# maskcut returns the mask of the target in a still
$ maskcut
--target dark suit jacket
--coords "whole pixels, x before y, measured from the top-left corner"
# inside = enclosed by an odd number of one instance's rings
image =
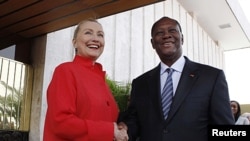
[[[173,100],[168,117],[165,121],[161,107],[160,80],[160,65],[133,80],[132,84],[131,99],[129,107],[126,113],[122,120],[128,125],[129,131],[128,131],[131,141],[136,140],[138,135],[141,141],[207,141],[208,135],[208,125],[212,124],[225,125],[234,124],[234,121],[230,106],[228,88],[224,73],[222,70],[209,66],[193,62],[186,57],[185,56],[186,62]]]

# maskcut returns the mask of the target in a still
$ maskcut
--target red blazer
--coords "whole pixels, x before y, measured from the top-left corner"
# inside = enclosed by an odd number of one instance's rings
[[[118,115],[118,108],[109,88],[105,81],[105,73],[102,68],[101,64],[95,63],[95,64],[91,61],[79,56],[75,56],[73,62],[64,63],[58,66],[55,70],[47,91],[47,99],[48,107],[45,122],[43,141],[48,141],[108,141],[112,141],[114,136],[114,127],[113,122],[116,122]]]

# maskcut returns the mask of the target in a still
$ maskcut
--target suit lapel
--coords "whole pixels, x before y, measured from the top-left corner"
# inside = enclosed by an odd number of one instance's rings
[[[163,116],[161,104],[161,100],[160,85],[160,65],[159,65],[154,69],[153,69],[149,75],[150,79],[149,77],[147,84],[148,82],[149,93],[149,97],[153,104],[151,105],[155,106],[153,108],[157,110],[157,114],[158,112],[159,114],[163,119]]]
[[[179,82],[175,95],[173,99],[172,105],[168,116],[167,121],[168,122],[170,121],[178,110],[185,99],[188,95],[192,88],[194,83],[195,83],[199,76],[199,70],[194,62],[192,62],[186,58],[186,62],[182,72],[181,78],[180,78]]]

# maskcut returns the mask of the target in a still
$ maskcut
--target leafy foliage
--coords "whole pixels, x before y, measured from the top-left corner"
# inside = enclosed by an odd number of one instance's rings
[[[125,111],[128,105],[129,97],[131,88],[131,84],[129,83],[123,83],[112,80],[110,78],[106,77],[106,81],[109,86],[110,89],[118,105],[120,112],[121,112]]]

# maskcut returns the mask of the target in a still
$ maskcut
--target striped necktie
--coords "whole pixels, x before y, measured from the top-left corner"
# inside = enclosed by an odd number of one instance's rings
[[[167,120],[168,112],[169,112],[172,101],[173,95],[173,87],[172,78],[172,74],[174,70],[172,68],[168,68],[166,71],[168,72],[168,76],[164,86],[163,88],[162,95],[162,107],[165,120],[166,118]]]

